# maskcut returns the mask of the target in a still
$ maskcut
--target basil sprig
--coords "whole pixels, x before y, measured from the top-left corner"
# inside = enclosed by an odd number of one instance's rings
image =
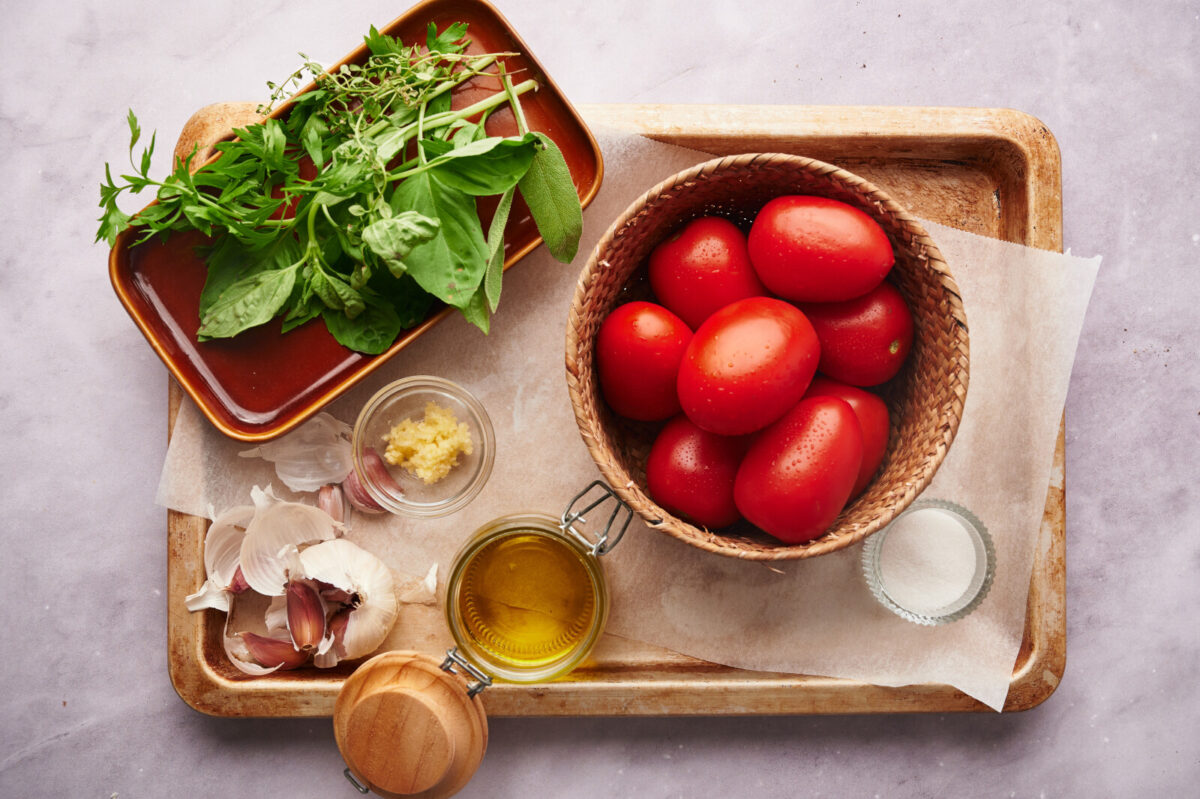
[[[268,84],[273,94],[264,114],[310,75],[316,87],[293,98],[287,115],[235,130],[236,139],[215,145],[221,156],[192,174],[190,157],[177,162],[172,173],[161,181],[149,177],[154,139],[133,159],[142,131],[132,110],[128,114],[131,172],[115,180],[107,164],[100,195],[102,213],[96,239],[112,243],[128,227],[143,231],[135,243],[169,231],[196,230],[213,238],[206,254],[208,276],[200,301],[199,339],[227,338],[281,316],[285,332],[320,317],[341,345],[372,355],[386,350],[402,330],[420,323],[437,301],[453,307],[486,333],[500,297],[504,230],[515,194],[520,193],[552,255],[565,263],[575,258],[582,229],[581,204],[562,153],[547,135],[529,130],[519,97],[537,86],[532,79],[514,85],[503,66],[507,53],[467,54],[466,25],[458,22],[439,32],[430,24],[424,47],[411,47],[372,28],[365,39],[370,54],[366,62],[329,72],[309,60],[282,84]],[[464,82],[484,73],[500,80],[502,90],[463,109],[451,110],[451,91]],[[484,126],[490,113],[507,104],[517,120],[518,136],[487,136]],[[118,208],[119,195],[153,189],[158,202],[131,217]],[[476,210],[477,197],[500,198],[490,225],[485,232]]]

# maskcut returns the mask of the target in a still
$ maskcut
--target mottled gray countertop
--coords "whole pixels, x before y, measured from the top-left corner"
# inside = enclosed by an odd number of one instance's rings
[[[1081,339],[1067,406],[1068,662],[1062,685],[1043,705],[1024,713],[869,717],[493,719],[488,756],[463,796],[1179,796],[1200,778],[1199,624],[1200,516],[1200,368],[1196,356],[1200,213],[1194,196],[1200,179],[1200,9],[1195,2],[1102,3],[600,2],[509,0],[500,9],[575,103],[734,103],[1009,107],[1040,117],[1062,148],[1065,248],[1104,258]],[[6,690],[0,729],[0,794],[6,797],[351,796],[327,720],[237,720],[203,717],[177,698],[167,675],[165,513],[153,500],[165,449],[167,373],[112,295],[103,246],[92,244],[103,163],[124,159],[127,107],[169,142],[195,108],[213,101],[261,98],[265,82],[291,72],[297,51],[330,60],[350,50],[370,24],[383,25],[405,10],[404,3],[158,3],[141,0],[4,3],[0,42],[7,69],[0,97],[0,195],[5,219],[0,271],[0,394],[4,524],[0,576],[9,609],[0,679]]]

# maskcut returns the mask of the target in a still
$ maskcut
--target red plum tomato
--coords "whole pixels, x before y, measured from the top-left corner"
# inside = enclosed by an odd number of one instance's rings
[[[837,397],[848,403],[858,419],[863,436],[863,451],[862,462],[858,476],[851,493],[851,498],[857,497],[869,483],[881,464],[887,449],[890,431],[890,423],[888,407],[881,397],[869,391],[818,374],[811,383],[804,397],[825,396]]]
[[[751,266],[744,233],[729,220],[718,217],[702,217],[689,222],[653,250],[648,263],[648,275],[651,288],[660,302],[679,316],[694,330],[715,311],[731,302],[753,296],[763,296],[768,293]]]
[[[607,403],[619,415],[636,420],[653,421],[666,419],[681,411],[676,390],[677,372],[685,350],[693,334],[681,319],[663,307],[649,302],[635,301],[618,306],[606,317],[597,334],[595,354],[601,390]]]
[[[714,313],[696,332],[684,355],[678,374],[678,396],[684,412],[699,428],[722,435],[741,435],[761,429],[780,417],[800,399],[814,375],[819,357],[818,341],[811,324],[795,306],[775,298],[753,297],[732,303]]]
[[[827,376],[858,386],[874,386],[886,382],[899,372],[912,347],[914,332],[912,316],[900,292],[892,284],[884,282],[863,297],[838,303],[814,303],[801,306],[817,333],[821,348],[820,371]]]
[[[734,480],[742,457],[749,442],[747,437],[726,437],[703,431],[682,414],[669,421],[659,433],[652,446],[646,465],[647,487],[650,496],[663,508],[695,524],[715,529],[730,525],[742,519],[733,500]]]
[[[851,407],[837,397],[813,397],[800,401],[778,421],[757,435],[742,461],[735,480],[735,503],[745,519],[772,536],[787,544],[801,543],[820,536],[829,528],[846,504],[860,469],[863,446],[861,428]]]
[[[756,216],[748,237],[748,249],[755,271],[768,289],[781,297],[798,302],[823,302],[840,301],[863,295],[881,282],[893,266],[894,256],[890,242],[880,226],[863,211],[842,202],[817,196],[787,195],[770,200]]]

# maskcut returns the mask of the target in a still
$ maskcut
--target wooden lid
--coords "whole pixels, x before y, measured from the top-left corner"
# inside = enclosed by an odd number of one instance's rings
[[[468,696],[466,679],[441,669],[438,660],[415,652],[389,652],[375,657],[363,664],[345,681],[334,706],[334,727],[336,742],[345,761],[359,782],[381,796],[432,799],[451,796],[463,788],[478,768],[487,746],[487,721],[480,699]]]

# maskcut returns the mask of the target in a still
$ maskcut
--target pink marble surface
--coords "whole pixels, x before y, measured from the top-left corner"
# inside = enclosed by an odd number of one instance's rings
[[[1023,714],[950,716],[493,720],[489,756],[462,796],[1117,796],[1186,794],[1200,775],[1196,667],[1200,508],[1196,487],[1200,418],[1194,271],[1200,252],[1200,221],[1193,196],[1199,169],[1200,11],[1193,2],[1045,3],[655,2],[511,2],[499,6],[574,102],[998,106],[1023,110],[1045,121],[1062,148],[1065,246],[1078,254],[1105,256],[1082,335],[1067,405],[1068,667],[1062,684],[1044,705]],[[108,285],[105,248],[92,242],[103,163],[124,158],[127,107],[168,140],[196,107],[213,101],[259,98],[265,82],[288,74],[299,49],[317,58],[338,58],[370,24],[384,24],[404,10],[404,4],[241,3],[5,2],[0,38],[8,69],[0,100],[0,197],[7,216],[0,253],[0,392],[4,529],[0,579],[8,598],[7,654],[0,662],[0,797],[351,796],[327,720],[232,720],[203,717],[177,699],[166,674],[164,511],[152,503],[165,447],[167,373],[120,308]]]

